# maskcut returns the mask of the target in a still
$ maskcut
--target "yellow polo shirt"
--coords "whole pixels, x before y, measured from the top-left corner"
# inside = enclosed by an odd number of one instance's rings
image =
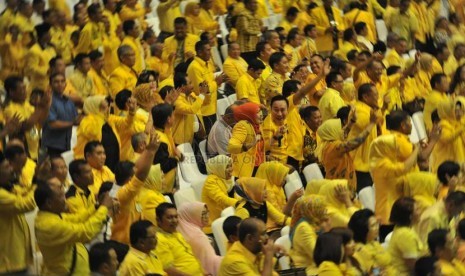
[[[88,75],[92,81],[94,89],[94,94],[97,95],[109,96],[110,94],[110,88],[109,84],[108,77],[104,71],[103,70],[101,71],[103,72],[99,73],[93,68],[92,67],[88,73]]]
[[[98,49],[102,45],[104,32],[104,28],[103,23],[97,23],[89,20],[80,32],[79,41],[77,45],[74,50],[76,54],[82,53],[87,54],[92,51]]]
[[[432,113],[436,110],[439,104],[440,103],[448,99],[447,93],[443,93],[436,90],[434,90],[426,97],[425,101],[423,113],[424,115],[424,121],[427,132],[428,131],[432,129],[432,122],[431,117]]]
[[[388,90],[392,88],[397,86],[401,77],[403,75],[399,73],[388,76],[384,74],[381,77],[379,82],[375,83],[370,79],[366,73],[367,72],[361,72],[358,79],[356,80],[354,84],[356,89],[358,90],[361,85],[367,83],[374,84],[377,90],[379,95],[378,100],[378,108],[382,108],[384,100],[384,96],[388,93]]]
[[[236,87],[239,78],[243,75],[247,73],[248,65],[246,61],[243,58],[239,57],[238,59],[230,58],[232,57],[227,57],[223,64],[223,71],[228,77],[233,87]]]
[[[89,186],[89,190],[95,195],[97,195],[99,190],[102,183],[107,181],[114,182],[115,180],[115,176],[111,170],[106,166],[102,166],[104,167],[100,170],[99,170],[92,168],[94,183],[93,185]]]
[[[93,83],[93,81],[89,74],[85,75],[80,71],[79,70],[75,70],[71,76],[70,75],[69,79],[72,85],[76,90],[80,96],[84,99],[95,94]]]
[[[141,71],[145,69],[145,65],[144,52],[140,40],[135,38],[131,36],[125,36],[123,40],[122,41],[121,45],[126,45],[130,46],[133,50],[135,54],[135,63],[133,67],[134,70],[140,75]]]
[[[320,100],[318,106],[319,110],[320,110],[323,122],[329,119],[330,119],[334,118],[337,114],[338,110],[346,105],[344,101],[340,95],[340,92],[334,89],[330,88],[328,88],[323,95]]]
[[[201,113],[204,117],[205,116],[215,115],[217,106],[216,104],[217,98],[217,90],[218,86],[215,80],[214,74],[210,71],[208,67],[208,63],[196,56],[188,68],[187,74],[192,82],[194,89],[195,94],[198,95],[200,90],[200,83],[206,81],[208,84],[210,94],[206,96],[202,104]]]
[[[120,266],[119,271],[119,275],[126,276],[151,275],[168,275],[164,272],[162,264],[158,257],[152,252],[147,254],[136,249],[131,247],[128,252]]]
[[[246,73],[239,77],[239,78],[236,85],[236,89],[237,99],[247,99],[251,102],[255,103],[260,104],[260,98],[257,85],[257,81],[252,78],[254,77],[250,76],[246,71]]]
[[[96,202],[96,195],[92,192],[90,190],[86,191],[73,184],[71,185],[66,193],[66,202],[70,213],[77,213],[81,211],[84,211],[88,209],[94,209]]]
[[[193,92],[191,94],[187,96],[184,94],[179,95],[174,104],[175,107],[174,112],[174,123],[172,129],[172,133],[175,144],[192,143],[194,136],[194,130],[193,128],[196,115],[201,117],[201,108],[204,101],[203,96],[196,96]]]
[[[56,52],[54,48],[50,46],[44,49],[37,43],[31,47],[27,53],[25,58],[26,62],[25,64],[24,75],[28,76],[29,82],[29,87],[38,88],[45,90],[49,83],[48,75],[49,67],[49,62],[52,58],[56,56]]]
[[[136,85],[138,76],[135,70],[121,63],[111,74],[109,77],[109,81],[110,85],[111,95],[113,99],[116,97],[117,93],[124,89],[133,90]]]

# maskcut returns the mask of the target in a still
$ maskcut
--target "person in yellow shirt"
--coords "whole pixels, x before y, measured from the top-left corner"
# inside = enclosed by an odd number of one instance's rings
[[[240,223],[238,231],[239,240],[234,243],[228,251],[221,264],[218,275],[221,276],[246,275],[277,275],[273,268],[273,258],[275,250],[273,239],[272,241],[266,233],[266,225],[261,220],[254,218],[248,218]],[[259,259],[263,258],[263,261],[258,261]]]
[[[195,258],[191,247],[182,235],[177,230],[178,222],[177,218],[178,214],[175,206],[170,203],[161,203],[156,209],[157,224],[159,228],[157,233],[158,243],[155,252],[162,262],[164,271],[168,274],[183,274],[195,276],[199,276],[204,275],[200,262]]]
[[[128,20],[132,20],[136,21],[139,26],[145,31],[148,26],[145,20],[145,15],[152,11],[151,6],[151,0],[144,0],[144,4],[143,8],[139,1],[134,0],[124,1],[124,4],[119,12],[119,15],[122,23],[123,22]]]
[[[259,79],[263,72],[266,68],[262,61],[258,60],[253,60],[248,64],[247,72],[241,75],[238,80],[236,86],[236,91],[237,99],[241,100],[245,100],[256,103],[256,104],[260,104],[260,96],[258,90],[258,86]]]
[[[343,33],[343,42],[339,49],[335,50],[333,53],[334,56],[344,61],[348,61],[347,57],[347,53],[348,53],[353,50],[360,51],[360,46],[357,40],[357,36],[353,28],[348,28],[350,29],[346,29]]]
[[[346,29],[344,21],[342,16],[342,12],[336,7],[332,6],[333,0],[324,0],[323,3],[324,5],[316,8],[312,10],[311,16],[316,27],[317,28],[318,36],[316,39],[316,43],[317,47],[320,52],[329,52],[339,48],[339,37],[342,31]]]
[[[427,131],[431,130],[433,126],[431,116],[434,111],[437,110],[439,103],[443,101],[448,99],[447,93],[449,90],[449,82],[444,74],[436,74],[431,77],[430,84],[433,90],[426,98],[423,112],[425,125]]]
[[[160,0],[156,10],[159,20],[159,25],[160,33],[158,36],[158,42],[163,43],[165,39],[173,35],[175,31],[173,24],[173,20],[177,18],[182,17],[182,14],[180,10],[180,0]]]
[[[286,11],[286,15],[285,16],[281,21],[278,26],[284,28],[284,32],[286,36],[288,35],[291,29],[297,27],[296,23],[296,19],[297,19],[299,13],[299,9],[295,7],[291,7]]]
[[[219,30],[219,24],[217,20],[215,18],[212,9],[214,0],[201,0],[199,1],[200,9],[199,18],[201,23],[198,27],[199,29],[203,31],[207,31],[214,37],[215,37]]]
[[[269,60],[270,56],[274,53],[274,51],[271,46],[268,42],[260,42],[258,43],[257,43],[255,48],[258,55],[258,60],[262,62],[265,66],[265,68],[257,81],[257,85],[261,104],[265,104],[265,86],[264,86],[266,79],[270,76],[272,72],[272,68],[269,65]]]
[[[104,69],[105,73],[109,76],[120,64],[120,62],[117,49],[121,46],[121,41],[124,37],[124,34],[122,30],[122,26],[120,23],[116,28],[115,32],[111,32],[110,27],[110,23],[106,17],[103,17],[102,21],[103,21],[105,28],[105,32],[103,38],[103,45],[104,65]]]
[[[359,2],[350,2],[349,7],[350,11],[344,14],[345,23],[346,28],[354,27],[358,22],[363,22],[366,24],[368,32],[367,34],[367,38],[371,43],[375,44],[377,40],[377,34],[375,22],[375,15],[367,11],[367,6]]]
[[[118,256],[115,250],[109,243],[104,243],[98,242],[100,243],[93,244],[89,251],[89,267],[91,271],[91,275],[105,275],[112,276],[117,275],[117,271],[119,266]]]
[[[1,12],[0,23],[0,38],[3,40],[8,31],[8,28],[14,20],[18,4],[19,1],[15,0],[7,0],[9,1],[5,1],[6,6],[4,10]]]
[[[247,61],[255,57],[256,53],[254,53],[256,45],[260,40],[260,36],[262,32],[263,24],[259,15],[258,14],[258,5],[257,0],[245,0],[244,3],[245,8],[240,13],[237,18],[236,24],[237,34],[238,34],[237,41],[240,46],[241,53],[243,58]],[[240,3],[235,5],[235,7],[238,7]]]
[[[80,97],[84,99],[95,94],[95,91],[92,78],[89,74],[91,67],[91,63],[90,58],[87,54],[83,54],[79,53],[74,59],[75,70],[74,71],[69,78],[70,82],[77,92]]]
[[[89,76],[92,80],[95,95],[99,95],[108,96],[110,95],[110,88],[109,84],[108,77],[103,69],[104,67],[104,61],[103,54],[97,50],[95,50],[89,53],[90,63],[91,61],[91,67],[88,73]]]
[[[55,15],[57,18],[56,23],[52,24],[52,27],[50,31],[51,37],[51,42],[55,47],[57,54],[62,56],[66,64],[71,64],[72,62],[74,52],[74,46],[71,40],[71,34],[79,27],[70,25],[66,18],[66,15],[62,12],[54,10],[44,11],[44,14],[49,12],[49,17],[53,18]]]
[[[137,72],[135,73],[140,74],[145,67],[145,58],[143,48],[141,43],[139,39],[140,32],[139,27],[136,22],[137,21],[131,20],[123,21],[123,29],[125,36],[122,41],[122,45],[127,45],[131,47],[135,54],[135,64],[131,67]]]
[[[49,61],[56,56],[56,52],[54,48],[50,43],[51,38],[50,35],[50,25],[46,23],[42,23],[44,24],[36,25],[35,29],[37,36],[37,42],[29,50],[25,57],[25,67],[24,74],[28,77],[29,81],[29,87],[33,88],[38,88],[43,90],[47,89],[48,81]]]
[[[120,61],[120,65],[110,74],[109,79],[111,95],[113,99],[115,98],[117,93],[124,89],[133,90],[135,87],[137,82],[138,74],[133,68],[135,63],[135,59],[136,55],[134,51],[130,46],[126,45],[121,45],[118,49],[118,57]]]
[[[236,88],[236,84],[238,81],[238,79],[246,73],[248,64],[240,55],[241,53],[239,44],[235,43],[228,44],[228,56],[225,60],[223,64],[223,72],[228,76],[229,80],[228,84],[232,85],[233,88]]]
[[[77,45],[74,49],[75,53],[78,54],[82,53],[87,54],[92,51],[98,49],[102,44],[103,39],[104,27],[102,23],[102,11],[100,5],[96,3],[91,5],[87,8],[87,12],[89,20],[82,29],[79,36],[79,41]]]
[[[310,60],[310,59],[314,54],[318,54],[318,50],[316,45],[315,40],[316,39],[318,34],[317,33],[316,26],[312,24],[307,24],[309,25],[306,25],[303,32],[305,37],[299,50],[300,55],[302,59]]]
[[[93,177],[93,183],[88,187],[91,192],[95,195],[97,195],[103,182],[107,182],[108,181],[112,182],[115,180],[115,176],[111,170],[106,166],[105,167],[106,157],[105,150],[101,143],[95,141],[91,141],[86,144],[85,153],[85,159],[89,165],[92,169]]]
[[[97,202],[96,194],[93,193],[88,187],[94,184],[93,173],[92,167],[85,160],[81,159],[75,159],[70,163],[69,168],[69,172],[71,176],[73,183],[69,188],[65,194],[67,206],[70,213],[77,213],[88,210],[93,208]]]
[[[415,40],[414,42],[415,34],[419,28],[418,20],[409,8],[410,6],[410,0],[401,0],[400,2],[399,9],[392,13],[389,19],[390,21],[386,22],[386,25],[389,31],[396,33],[401,37],[407,39],[407,45],[408,49],[413,49],[415,45],[414,46]]]
[[[5,39],[0,42],[0,57],[2,61],[2,66],[0,70],[0,80],[4,81],[8,76],[15,75],[23,75],[23,73],[25,62],[24,58],[27,52],[26,48],[22,43],[20,39],[20,34],[18,26],[12,25],[9,29]]]
[[[121,20],[119,15],[116,11],[117,3],[117,1],[113,0],[106,0],[104,1],[103,2],[104,8],[102,12],[103,17],[106,17],[108,20],[110,25],[109,32],[113,34],[121,23]]]
[[[396,42],[394,48],[388,53],[383,61],[384,64],[386,68],[388,68],[392,66],[398,66],[402,68],[400,69],[405,69],[405,65],[406,61],[403,57],[403,56],[407,51],[407,41],[406,39],[401,37]]]
[[[310,65],[312,72],[310,75],[309,73],[305,82],[308,84],[315,79],[322,73],[324,68],[325,60],[322,56],[318,54],[314,54],[310,59]],[[321,78],[319,82],[315,86],[306,96],[311,105],[318,106],[319,101],[323,94],[326,89],[327,85],[325,81],[325,78]]]
[[[19,1],[16,15],[12,23],[19,27],[22,37],[22,42],[24,46],[28,47],[33,40],[34,24],[31,18],[33,11],[32,6],[30,2],[23,1]]]
[[[323,94],[318,104],[318,107],[321,113],[322,119],[323,122],[329,119],[335,118],[340,108],[346,105],[340,94],[343,89],[343,83],[344,81],[341,75],[338,73],[333,72],[326,76],[326,82],[328,86],[327,90]]]
[[[283,49],[287,56],[290,57],[289,62],[289,66],[292,70],[294,68],[301,63],[302,58],[300,55],[300,51],[299,51],[302,44],[302,36],[300,35],[300,31],[296,28],[292,28],[288,34],[286,39],[286,43]]]
[[[282,94],[282,87],[284,83],[288,78],[286,74],[290,71],[289,65],[289,61],[285,54],[281,52],[276,52],[271,55],[269,61],[270,66],[273,70],[270,76],[266,80],[264,84],[264,88],[266,101],[267,105],[273,97]]]
[[[465,275],[465,266],[460,260],[456,259],[457,255],[457,242],[451,231],[446,228],[441,229],[435,229],[431,231],[428,235],[428,246],[432,256],[436,257],[438,259],[437,263],[438,263],[441,271],[441,275]]]
[[[130,227],[130,237],[131,247],[119,269],[119,275],[125,276],[136,275],[150,275],[154,274],[159,275],[167,275],[164,271],[160,258],[155,253],[155,249],[157,245],[157,237],[156,228],[154,224],[147,220],[140,220],[133,223]]]
[[[32,249],[31,244],[31,239],[28,225],[24,214],[28,212],[33,211],[36,206],[34,201],[33,192],[33,186],[25,189],[14,189],[11,180],[13,177],[13,171],[9,162],[5,157],[1,151],[0,153],[0,203],[1,208],[0,229],[3,234],[0,244],[0,248],[2,253],[2,257],[0,261],[0,273],[5,274],[14,274],[17,272],[27,272],[27,267],[30,262],[30,253]]]
[[[33,178],[35,174],[36,167],[36,163],[31,159],[27,157],[27,153],[25,149],[24,143],[18,139],[10,139],[7,144],[5,148],[4,155],[8,160],[12,168],[14,173],[17,180],[16,184],[20,187],[25,188],[30,188],[33,184]]]
[[[331,227],[347,227],[349,221],[351,216],[359,209],[353,205],[354,203],[351,198],[352,196],[352,192],[349,187],[347,180],[340,179],[338,180],[334,180],[322,186],[319,191],[319,194],[325,198],[327,205],[327,214],[331,223]]]
[[[66,213],[66,207],[65,194],[63,186],[57,178],[49,178],[43,185],[39,185],[33,194],[38,207],[39,211],[35,220],[35,232],[38,244],[43,257],[43,268],[42,273],[48,275],[86,275],[90,274],[88,253],[83,244],[92,240],[101,230],[107,220],[107,216],[113,209],[113,199],[106,192],[102,197],[97,208],[76,214],[72,214]]]
[[[159,81],[162,81],[168,78],[172,75],[172,71],[171,64],[163,60],[162,61],[163,44],[158,42],[150,46],[150,53],[151,53],[150,57],[146,57],[145,63],[146,63],[147,70],[153,70],[159,73]]]
[[[189,2],[185,7],[185,9],[184,14],[188,24],[188,33],[194,34],[195,35],[199,35],[201,34],[203,30],[201,27],[202,26],[201,20],[202,20],[199,15],[200,13],[200,7],[199,3],[193,2]],[[215,1],[218,2],[220,1]]]
[[[209,92],[203,102],[201,110],[201,114],[203,117],[204,128],[207,133],[209,133],[216,119],[217,86],[218,87],[224,82],[228,80],[227,76],[223,73],[215,77],[209,68],[207,63],[211,58],[211,48],[208,41],[200,41],[196,43],[195,48],[197,55],[190,64],[187,70],[187,74],[193,85],[193,90],[197,96],[200,92],[201,86],[208,85]]]

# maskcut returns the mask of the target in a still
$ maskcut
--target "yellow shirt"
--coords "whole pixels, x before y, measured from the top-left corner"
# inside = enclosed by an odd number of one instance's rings
[[[17,12],[6,7],[2,15],[1,13],[0,22],[0,38],[2,38],[3,39],[6,33],[7,29],[13,22],[15,18],[15,13]]]
[[[287,43],[284,47],[284,51],[286,54],[287,55],[291,56],[291,60],[290,58],[289,63],[290,68],[294,68],[295,67],[299,64],[301,60],[300,51],[300,46],[296,47],[294,47],[291,45]]]
[[[193,129],[195,118],[196,116],[200,116],[200,110],[204,101],[204,100],[201,96],[197,96],[192,93],[187,96],[184,94],[179,95],[174,104],[174,122],[172,128],[173,139],[175,144],[192,143],[194,136],[194,127]]]
[[[438,108],[439,103],[443,101],[448,99],[447,93],[443,93],[436,90],[434,90],[426,97],[425,101],[423,113],[424,115],[424,120],[427,132],[428,131],[432,129],[432,123],[431,116],[434,111]]]
[[[19,177],[19,184],[24,188],[28,188],[32,186],[33,178],[35,174],[36,164],[36,162],[29,158],[28,157],[26,163],[23,168]]]
[[[157,71],[159,74],[159,80],[162,81],[168,78],[172,72],[170,65],[170,64],[162,60],[158,57],[154,56],[153,56],[146,58],[146,61],[145,61],[147,69]]]
[[[425,252],[425,246],[421,241],[418,235],[412,228],[406,227],[402,227],[396,226],[393,231],[391,239],[389,243],[388,250],[391,256],[392,260],[392,266],[396,267],[399,274],[399,276],[410,276],[410,269],[407,267],[404,259],[417,259],[422,256]]]
[[[414,15],[418,22],[418,28],[416,32],[415,33],[415,38],[421,42],[426,43],[427,36],[433,34],[434,30],[434,26],[429,18],[428,11],[427,12],[428,7],[426,2],[421,2],[419,3],[415,1],[412,1],[410,7],[410,12]]]
[[[179,2],[177,2],[173,5],[168,5],[169,1],[163,3],[161,2],[159,3],[156,10],[159,20],[159,27],[160,31],[162,31],[172,33],[174,32],[174,27],[173,20],[178,17],[182,17],[181,10],[180,12]]]
[[[135,205],[139,204],[142,209],[140,213],[140,219],[149,220],[155,225],[157,225],[156,216],[156,208],[160,204],[166,201],[165,197],[159,191],[142,187],[139,193],[135,199]]]
[[[148,10],[141,5],[141,3],[136,3],[134,7],[128,7],[127,5],[123,5],[121,11],[120,10],[119,15],[121,22],[123,22],[127,20],[133,20],[138,21],[139,25],[143,28],[141,29],[144,30],[147,28],[147,24],[144,19],[145,19],[145,14],[149,12]]]
[[[282,88],[285,81],[289,79],[289,78],[273,71],[266,80],[264,84],[264,88],[266,100],[267,103],[270,103],[271,99],[275,96],[280,95],[282,95]]]
[[[74,50],[76,54],[83,53],[87,54],[92,51],[97,49],[101,46],[103,42],[104,28],[103,24],[91,21],[88,21],[81,31],[80,30],[79,41]]]
[[[100,170],[99,170],[92,168],[93,177],[94,181],[93,185],[89,186],[89,190],[95,195],[97,195],[102,184],[102,183],[107,181],[114,182],[115,180],[115,176],[111,170],[106,166],[102,166],[104,167]]]
[[[296,267],[305,267],[307,274],[311,275],[316,272],[316,265],[313,260],[313,255],[316,242],[317,238],[317,234],[313,226],[307,222],[303,221],[297,225],[294,234],[291,249],[289,253]]]
[[[31,211],[36,207],[34,199],[34,193],[32,189],[10,192],[3,188],[0,188],[0,230],[2,234],[2,238],[0,244],[0,273],[5,274],[14,271],[18,271],[26,269],[32,258],[32,252],[30,232],[24,213]]]
[[[257,59],[261,61],[265,64],[265,68],[262,72],[259,79],[256,80],[257,84],[257,87],[259,87],[259,91],[260,101],[263,105],[264,104],[266,103],[266,99],[265,84],[267,78],[271,75],[272,71],[272,70],[268,63],[259,58]]]
[[[73,275],[89,275],[90,271],[88,263],[88,252],[82,243],[86,243],[92,240],[101,230],[107,218],[108,209],[102,205],[98,210],[88,211],[76,214],[70,214],[62,213],[60,215],[44,211],[39,211],[35,221],[35,232],[38,244],[43,257],[43,270],[41,274],[46,275],[69,275],[72,262],[73,250],[76,250],[76,263]]]
[[[57,54],[61,55],[66,64],[71,64],[72,62],[73,49],[74,47],[72,42],[70,38],[72,33],[76,30],[76,26],[66,25],[64,29],[58,27],[52,26],[50,30],[51,39],[51,43],[55,46]]]
[[[120,266],[119,271],[119,275],[124,276],[129,276],[150,275],[154,274],[159,275],[168,275],[164,272],[163,267],[161,262],[154,252],[150,252],[149,254],[144,253],[132,247],[131,247],[128,252]]]
[[[402,75],[402,74],[399,73],[388,76],[383,74],[378,82],[374,83],[368,76],[365,72],[361,72],[358,79],[356,80],[354,84],[357,90],[358,90],[361,85],[366,83],[370,83],[375,85],[377,90],[379,94],[378,101],[378,107],[381,108],[383,104],[384,98],[384,97],[388,92],[388,90],[392,88],[397,86]]]
[[[162,52],[162,60],[167,63],[174,69],[178,63],[182,62],[187,61],[186,54],[190,52],[190,53],[195,54],[195,44],[201,39],[197,36],[192,34],[187,34],[184,41],[178,41],[173,35],[165,39]],[[176,55],[172,56],[173,52]],[[180,48],[182,49],[178,49],[178,45]]]
[[[121,44],[121,40],[115,34],[113,35],[105,35],[103,41],[103,47],[104,65],[104,69],[105,73],[109,76],[119,65],[120,67],[120,62],[117,55],[117,49],[120,45]]]
[[[367,24],[367,26],[368,32],[366,37],[371,43],[375,44],[377,40],[377,35],[375,21],[374,16],[372,13],[365,11],[357,9],[354,9],[344,14],[345,26],[347,27],[345,28],[354,27],[352,26],[359,22],[363,22]]]
[[[266,203],[267,211],[267,222],[266,222],[268,230],[276,229],[277,225],[279,227],[283,227],[290,224],[290,218],[285,215],[279,210],[275,208],[272,204],[268,203]],[[245,207],[246,202],[242,200],[238,205],[235,211],[235,215],[239,217],[244,220],[245,219],[250,217],[250,213],[249,212]]]
[[[116,97],[117,93],[124,89],[133,90],[136,86],[138,75],[137,77],[137,72],[133,69],[121,63],[111,74],[109,77],[109,81],[110,85],[111,95],[113,99]]]
[[[454,259],[450,262],[441,259],[437,262],[439,262],[440,269],[441,271],[441,275],[446,276],[458,276],[465,275],[465,267],[463,263],[456,259]]]
[[[88,74],[84,75],[81,71],[76,69],[73,73],[69,78],[70,81],[73,87],[75,88],[79,95],[81,97],[84,99],[95,94],[93,83],[93,81],[90,75]]]
[[[159,256],[165,270],[171,267],[173,267],[180,271],[189,275],[196,276],[200,276],[204,275],[200,263],[194,256],[191,246],[187,243],[183,236],[179,232],[169,233],[163,231],[160,228],[157,232],[158,243],[155,251],[158,257]]]
[[[306,37],[305,41],[302,44],[299,50],[301,58],[303,59],[305,58],[308,60],[310,60],[311,56],[318,53],[318,51],[315,40],[309,37]]]
[[[318,275],[321,276],[341,276],[348,275],[344,273],[338,265],[331,261],[324,261],[319,265],[318,270]]]
[[[209,215],[210,223],[212,222],[221,216],[221,212],[226,208],[232,206],[234,207],[238,201],[236,198],[232,198],[228,196],[228,187],[225,181],[217,176],[210,173],[205,181],[204,186],[202,190],[202,200],[207,206],[209,211]]]
[[[228,77],[233,87],[236,87],[236,83],[237,83],[239,78],[243,75],[246,74],[248,66],[247,62],[242,58],[240,56],[238,59],[234,59],[230,57],[227,57],[223,64],[223,71]]]
[[[97,95],[109,96],[110,94],[110,90],[108,78],[106,74],[103,70],[99,73],[93,68],[92,67],[88,73],[88,75],[92,81],[94,90],[94,94]]]
[[[34,24],[30,18],[28,18],[19,12],[18,12],[15,17],[13,23],[14,24],[18,26],[20,33],[22,33],[22,41],[24,46],[28,46],[31,42],[32,40],[31,33],[34,32]]]
[[[63,0],[50,0],[49,3],[49,8],[53,8],[65,13],[67,19],[70,20],[72,19],[71,13],[70,9],[67,4],[67,1]]]
[[[338,50],[334,51],[333,55],[339,58],[344,61],[348,61],[347,57],[347,53],[348,53],[353,50],[357,50],[359,53],[360,49],[357,45],[352,44],[351,42],[345,41],[344,41]]]
[[[35,111],[34,107],[30,105],[28,100],[21,104],[17,103],[11,101],[4,110],[4,116],[7,123],[11,117],[18,116],[20,121],[23,122],[27,120]],[[39,131],[35,125],[31,129],[25,132],[25,136],[29,153],[31,159],[37,160],[38,156],[39,143],[40,137]]]
[[[402,14],[398,9],[390,15],[390,21],[386,22],[387,27],[397,34],[401,37],[406,38],[408,47],[410,50],[414,45],[414,41],[412,41],[412,36],[417,32],[419,27],[418,25],[418,21],[414,14],[409,11],[408,10],[406,14]]]
[[[4,40],[0,42],[0,57],[2,61],[2,66],[0,70],[0,80],[5,80],[8,76],[13,75],[23,75],[23,72],[25,63],[24,56],[26,55],[27,49],[23,45],[19,38],[16,42],[11,42],[11,36],[8,35]]]
[[[105,8],[102,12],[102,15],[106,17],[108,20],[110,24],[110,28],[109,30],[110,34],[114,34],[117,28],[122,22],[118,13],[113,13],[110,11],[106,9]]]
[[[396,275],[396,269],[391,265],[392,260],[390,254],[382,247],[380,243],[376,241],[373,241],[366,244],[357,244],[355,249],[354,258],[359,262],[360,266],[364,273],[369,273],[373,267],[377,267],[381,269],[386,271],[386,275],[391,276]]]
[[[311,15],[312,18],[317,30],[318,36],[316,40],[317,49],[321,52],[331,51],[335,49],[333,42],[332,34],[326,34],[325,30],[331,26],[327,15],[325,10],[323,6],[320,6],[312,10]],[[342,13],[339,9],[335,7],[331,7],[334,17],[335,22],[339,25],[337,25],[338,30],[346,30],[344,21],[342,17]]]
[[[77,186],[73,184],[71,185],[66,193],[66,201],[68,208],[69,213],[77,213],[81,211],[84,211],[88,209],[94,209],[96,202],[96,195],[89,190],[85,191]]]
[[[287,35],[292,28],[297,27],[296,24],[291,23],[287,20],[285,19],[287,18],[283,18],[279,24],[278,26],[284,28],[284,31],[286,35]]]
[[[282,163],[283,164],[287,164],[287,155],[288,141],[290,137],[288,137],[288,132],[286,132],[280,142],[273,140],[270,146],[269,151],[269,155],[274,159]],[[266,117],[263,123],[263,138],[265,141],[269,141],[279,128],[280,126],[276,125],[273,121],[270,115]],[[287,118],[283,124],[286,125],[288,124]]]
[[[384,64],[386,68],[388,68],[392,66],[399,66],[403,69],[405,69],[405,59],[398,54],[396,50],[393,49],[388,53],[383,61]]]
[[[251,102],[253,102],[257,104],[260,104],[260,99],[257,85],[257,81],[253,79],[254,78],[247,73],[243,73],[239,78],[236,85],[236,89],[237,99],[247,99]]]
[[[323,90],[326,90],[327,86],[325,80],[326,79],[321,79],[315,86],[306,96],[311,105],[315,106],[319,106],[318,105],[320,99],[317,97],[316,92]],[[306,83],[307,84],[308,84],[314,79],[318,77],[316,74],[311,73],[307,76]]]
[[[305,11],[300,11],[295,21],[295,23],[299,29],[299,30],[303,31],[306,26],[312,23],[312,19],[310,15]]]
[[[450,219],[449,218],[445,208],[445,203],[443,199],[432,206],[426,209],[421,216],[418,225],[418,231],[421,241],[425,244],[427,244],[427,239],[428,235],[432,230],[437,229],[449,229],[449,223]]]
[[[135,73],[140,74],[143,69],[145,69],[145,63],[144,52],[142,46],[139,39],[137,39],[131,36],[125,36],[121,44],[130,46],[133,50],[135,54],[135,63],[133,67],[132,68],[137,72]]]
[[[134,151],[132,147],[131,140],[133,135],[140,132],[145,132],[146,127],[148,120],[148,113],[142,111],[142,109],[138,109],[138,110],[134,116],[133,122],[131,126],[126,128],[118,128],[118,132],[120,139],[120,161],[131,161],[135,159],[135,155]],[[127,113],[123,112],[120,117],[125,118],[127,117]]]
[[[323,95],[320,100],[318,106],[319,110],[320,110],[323,122],[328,119],[334,118],[337,114],[338,110],[346,105],[344,101],[340,96],[340,92],[331,88],[328,88]]]
[[[29,79],[29,87],[38,88],[45,90],[49,83],[48,75],[49,67],[49,61],[57,55],[54,48],[50,46],[44,49],[36,42],[29,50],[25,58],[26,62],[25,67],[25,74]]]
[[[196,26],[200,29],[204,31],[208,31],[209,33],[215,37],[219,26],[219,24],[214,18],[214,16],[211,10],[206,10],[202,8],[200,8],[199,18],[201,23],[200,26]]]
[[[208,116],[216,114],[217,88],[218,86],[215,80],[214,74],[209,70],[207,62],[196,56],[189,66],[187,72],[187,74],[193,85],[195,94],[198,95],[200,88],[200,83],[207,82],[209,88],[210,94],[206,96],[203,102],[201,110],[201,114],[204,116]]]
[[[260,40],[261,30],[263,23],[260,19],[263,18],[259,15],[258,11],[254,14],[245,8],[239,15],[237,19],[236,27],[238,36],[237,41],[240,47],[242,53],[248,52],[255,51],[256,45]]]
[[[144,183],[135,176],[133,176],[129,182],[124,184],[117,192],[116,197],[120,203],[120,208],[118,213],[113,217],[112,234],[111,239],[122,243],[129,244],[130,239],[129,233],[131,224],[142,218],[135,203],[135,198],[139,193],[141,188],[143,187]]]

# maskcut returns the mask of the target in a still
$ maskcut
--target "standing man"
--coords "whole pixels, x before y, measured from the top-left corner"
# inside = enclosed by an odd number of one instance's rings
[[[122,45],[127,45],[131,47],[135,54],[135,63],[133,67],[137,74],[140,74],[145,67],[145,63],[144,52],[142,45],[139,39],[140,32],[140,28],[136,20],[127,20],[123,22],[123,29],[125,36],[122,41]]]
[[[329,119],[335,118],[339,109],[346,105],[340,94],[343,90],[343,85],[344,81],[342,76],[336,72],[332,72],[326,76],[326,82],[328,87],[321,98],[319,102],[318,107],[321,113],[322,119],[323,122]]]
[[[164,43],[165,39],[173,35],[174,33],[173,23],[173,18],[181,18],[182,16],[179,5],[181,1],[179,0],[160,0],[156,10],[159,20],[159,26],[160,32],[158,38],[159,43]]]
[[[104,27],[102,21],[102,11],[99,3],[92,3],[87,9],[88,19],[89,19],[80,32],[79,41],[77,45],[74,50],[77,54],[83,53],[84,54],[88,54],[90,51],[95,50],[102,46],[104,33]]]
[[[132,68],[135,64],[135,53],[131,47],[127,45],[121,45],[118,49],[117,53],[120,61],[120,65],[112,72],[109,78],[110,87],[111,95],[113,99],[115,98],[117,93],[124,89],[127,89],[132,91],[135,87],[137,82],[138,76],[137,72]]]
[[[237,41],[240,46],[241,56],[248,62],[252,59],[256,57],[255,48],[260,39],[261,32],[263,31],[263,25],[262,21],[258,17],[256,13],[258,7],[257,0],[244,0],[245,9],[239,14],[237,19],[236,26],[237,31],[238,35]]]
[[[90,59],[87,54],[79,53],[74,59],[75,69],[73,73],[69,78],[72,85],[76,90],[81,98],[85,99],[89,96],[93,96],[95,92],[94,91],[93,83],[92,79],[88,73],[91,68]]]
[[[195,35],[187,33],[187,20],[183,17],[177,17],[174,21],[174,36],[171,36],[164,41],[164,45],[161,58],[165,62],[171,65],[174,69],[178,64],[182,63],[195,56],[195,46],[197,41],[199,41],[199,37]]]

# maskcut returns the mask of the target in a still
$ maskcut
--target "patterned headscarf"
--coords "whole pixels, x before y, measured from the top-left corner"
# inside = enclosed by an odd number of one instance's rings
[[[327,213],[327,206],[325,202],[325,198],[319,195],[310,195],[308,196],[303,196],[298,199],[295,203],[292,213],[292,218],[290,226],[292,228],[296,226],[300,219],[304,219],[311,224],[316,226],[321,224],[324,220],[328,218]]]

